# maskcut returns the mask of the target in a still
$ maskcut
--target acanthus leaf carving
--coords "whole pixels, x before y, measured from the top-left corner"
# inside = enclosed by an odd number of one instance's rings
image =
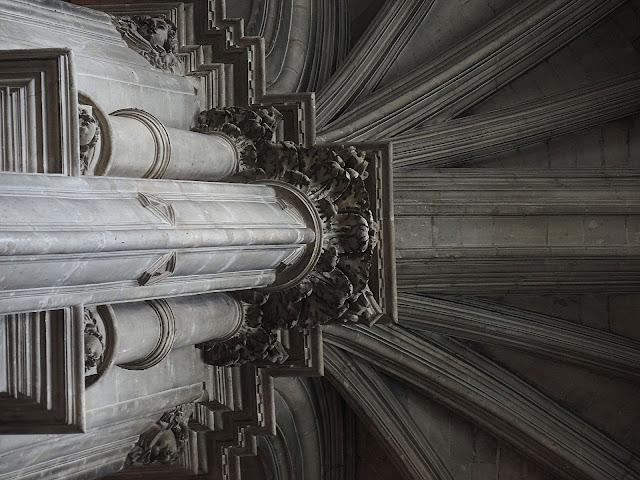
[[[288,356],[280,341],[277,330],[266,328],[263,324],[264,313],[262,307],[270,295],[253,291],[235,292],[234,296],[241,302],[243,307],[244,323],[235,336],[224,342],[215,342],[211,341],[196,345],[204,351],[205,360],[209,363],[215,365],[226,366],[245,363],[258,360],[265,360],[275,363],[283,363]]]
[[[272,355],[278,343],[273,333],[283,329],[315,327],[329,322],[366,320],[381,312],[368,286],[374,248],[377,241],[377,227],[369,203],[369,198],[364,181],[368,176],[366,155],[352,147],[303,147],[290,142],[273,142],[274,134],[281,115],[272,107],[250,109],[231,107],[208,110],[202,113],[195,131],[203,133],[223,132],[235,139],[240,151],[240,170],[230,181],[249,181],[272,180],[285,182],[304,193],[312,203],[321,221],[322,235],[322,251],[313,269],[302,281],[284,291],[266,294],[253,307],[261,312],[245,322],[255,322],[255,316],[259,317],[259,324],[223,343],[208,342],[199,346],[207,352],[205,356],[210,363],[218,364],[242,363],[253,360],[263,360]]]

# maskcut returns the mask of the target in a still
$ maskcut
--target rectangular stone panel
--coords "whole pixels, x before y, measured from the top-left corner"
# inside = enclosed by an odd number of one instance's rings
[[[6,315],[0,317],[0,434],[83,432],[85,423],[84,402],[83,310],[80,306],[66,309]]]
[[[77,96],[71,74],[72,68],[69,50],[61,49],[39,49],[35,50],[0,50],[0,171],[32,173],[55,173],[72,175],[79,172]]]

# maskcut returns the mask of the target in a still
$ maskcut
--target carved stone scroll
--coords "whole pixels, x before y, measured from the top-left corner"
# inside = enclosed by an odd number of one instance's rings
[[[322,245],[321,252],[313,268],[300,282],[284,290],[272,292],[267,288],[252,303],[246,329],[223,345],[208,342],[199,346],[205,350],[207,360],[214,364],[226,364],[265,359],[280,360],[275,332],[280,329],[303,328],[312,327],[332,321],[354,321],[376,315],[379,310],[368,286],[373,250],[377,240],[377,231],[364,181],[367,176],[367,161],[362,153],[351,147],[302,147],[291,142],[273,142],[274,132],[281,115],[273,108],[250,109],[232,108],[214,109],[201,113],[196,131],[203,133],[222,132],[235,139],[240,153],[240,170],[230,181],[268,182],[273,180],[289,184],[304,194],[313,205],[320,220],[322,233]]]

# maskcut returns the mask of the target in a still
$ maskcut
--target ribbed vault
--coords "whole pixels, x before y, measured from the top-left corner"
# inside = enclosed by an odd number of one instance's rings
[[[309,82],[290,83],[288,91],[316,90],[318,142],[392,141],[396,193],[396,235],[399,295],[399,326],[330,328],[325,330],[326,374],[361,418],[366,418],[407,478],[640,478],[640,413],[632,398],[640,398],[640,328],[635,320],[640,311],[638,248],[640,243],[640,211],[636,211],[640,162],[640,55],[636,47],[640,36],[640,2],[636,0],[538,0],[502,1],[388,0],[380,4],[364,32],[337,50],[305,48],[322,73]],[[442,449],[425,412],[433,404],[465,419],[502,447],[504,464],[494,457],[485,463],[487,450],[473,432],[460,432],[449,425],[449,442],[474,441],[467,454]],[[344,10],[361,13],[360,2],[352,0]],[[453,466],[466,457],[469,471],[463,473]],[[346,29],[340,28],[335,38],[341,42]],[[362,17],[346,19],[353,28]]]

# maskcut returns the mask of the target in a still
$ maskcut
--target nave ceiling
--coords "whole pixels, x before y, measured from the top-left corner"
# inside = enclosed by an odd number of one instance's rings
[[[252,34],[273,30],[274,18],[293,29],[285,54],[265,35],[267,58],[270,91],[316,91],[318,142],[391,140],[394,153],[394,187],[399,323],[389,327],[325,327],[326,374],[394,458],[399,472],[407,478],[637,478],[640,447],[639,364],[638,225],[634,209],[640,153],[640,50],[640,2],[573,1],[409,1],[339,2],[335,8],[315,3],[309,10],[303,2],[239,2],[229,9],[243,15]],[[629,178],[632,195],[607,214],[597,198],[607,191],[614,197],[627,187],[604,183],[587,190],[568,179],[584,175]],[[521,248],[506,261],[483,269],[480,249]],[[484,212],[476,203],[489,189],[508,190],[512,185],[513,195],[498,193]],[[578,275],[570,266],[602,256],[603,264]],[[293,7],[291,18],[260,16],[276,5]],[[560,196],[540,185],[519,183],[521,173],[558,187]],[[568,259],[553,249],[567,239],[576,248]],[[496,226],[519,214],[527,219],[513,228]],[[564,204],[573,188],[575,204],[586,204],[584,211]],[[520,273],[503,273],[516,261],[523,261]],[[448,176],[443,186],[428,187],[430,180]],[[541,233],[531,220],[537,214],[544,224]],[[462,204],[447,209],[438,197]],[[450,227],[434,230],[433,225],[448,219]],[[459,268],[448,268],[446,256],[459,262]],[[327,28],[347,17],[349,26]],[[460,195],[447,197],[446,188],[454,188]],[[295,34],[314,41],[299,42]],[[554,417],[543,420],[536,412]]]

